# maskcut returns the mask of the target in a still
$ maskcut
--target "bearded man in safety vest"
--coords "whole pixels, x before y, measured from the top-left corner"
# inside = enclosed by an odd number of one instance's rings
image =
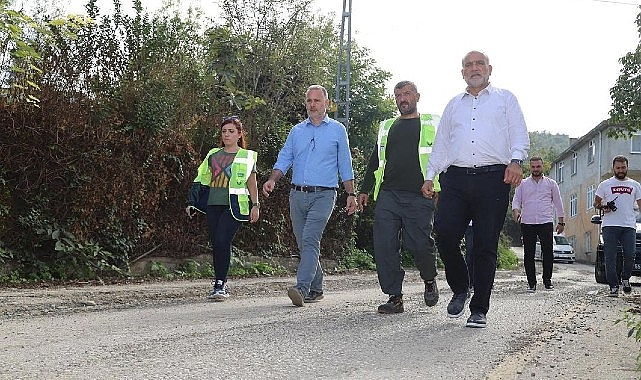
[[[435,198],[422,193],[427,164],[440,117],[436,115],[417,113],[417,106],[420,96],[414,83],[409,81],[401,81],[394,87],[394,97],[401,116],[380,122],[377,144],[371,155],[357,200],[359,211],[369,203],[369,193],[373,191],[373,197],[376,202],[373,235],[374,250],[379,282],[383,292],[389,296],[388,301],[378,307],[378,313],[389,314],[404,312],[402,286],[405,272],[401,265],[401,247],[412,253],[416,265],[425,284],[424,300],[427,306],[436,306],[439,296],[435,278],[437,274],[433,239],[431,235],[435,208]],[[435,180],[435,192],[439,189]]]

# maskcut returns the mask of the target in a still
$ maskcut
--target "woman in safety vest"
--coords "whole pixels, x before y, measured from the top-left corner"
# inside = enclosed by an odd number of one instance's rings
[[[245,131],[238,116],[223,117],[220,136],[221,148],[212,148],[198,169],[198,173],[190,190],[188,205],[186,212],[192,218],[197,212],[206,213],[209,236],[213,249],[213,263],[215,274],[212,291],[208,294],[208,298],[217,301],[223,301],[229,296],[226,285],[230,265],[232,241],[241,223],[246,221],[255,222],[259,219],[259,205],[256,175],[257,152],[246,149]]]

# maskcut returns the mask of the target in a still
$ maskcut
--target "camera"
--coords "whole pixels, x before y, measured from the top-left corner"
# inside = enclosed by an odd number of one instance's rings
[[[615,205],[615,201],[613,200],[606,203],[606,207],[610,209],[610,211],[615,212],[617,210],[617,206]]]

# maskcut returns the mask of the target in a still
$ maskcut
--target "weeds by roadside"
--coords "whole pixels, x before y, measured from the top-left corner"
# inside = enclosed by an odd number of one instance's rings
[[[635,297],[634,300],[635,306],[629,308],[623,312],[623,316],[619,319],[615,321],[615,324],[621,323],[625,323],[628,329],[628,338],[633,337],[636,342],[641,342],[641,297]],[[637,371],[641,371],[641,347],[636,359],[637,365]]]

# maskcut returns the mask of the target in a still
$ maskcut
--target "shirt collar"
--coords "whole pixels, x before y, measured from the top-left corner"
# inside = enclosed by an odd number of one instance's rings
[[[489,83],[488,86],[481,90],[477,96],[480,96],[485,93],[485,94],[489,94],[494,92],[497,90],[491,85],[493,84]],[[474,96],[468,92],[467,93],[467,88],[464,92],[459,95],[460,97],[460,99],[462,99],[467,96]]]
[[[329,118],[328,114],[326,114],[322,121],[319,125],[319,126],[323,124],[328,124],[329,122]],[[313,126],[314,126],[310,118],[308,117],[305,121],[305,123],[310,125]]]

